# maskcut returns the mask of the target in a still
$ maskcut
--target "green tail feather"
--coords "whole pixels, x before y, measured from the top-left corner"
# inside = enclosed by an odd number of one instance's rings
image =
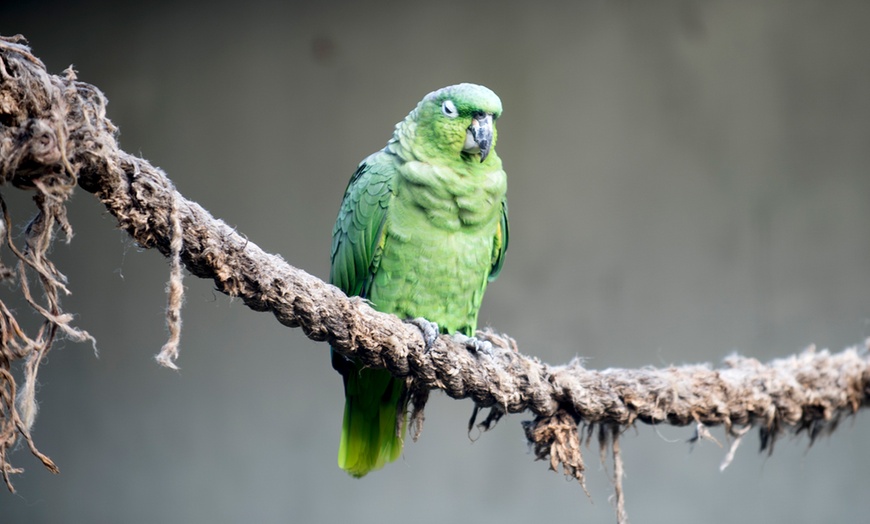
[[[338,458],[338,466],[353,476],[358,478],[397,459],[401,453],[406,422],[405,411],[405,404],[402,400],[404,387],[403,381],[393,378],[387,370],[379,369],[360,368],[347,374],[345,387],[346,400]],[[402,417],[401,428],[397,431],[397,417]]]

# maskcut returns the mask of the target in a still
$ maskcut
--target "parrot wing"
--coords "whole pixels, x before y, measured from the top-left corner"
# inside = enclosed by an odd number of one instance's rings
[[[380,258],[383,247],[387,211],[393,196],[393,182],[395,170],[391,163],[378,159],[383,153],[376,153],[362,162],[348,183],[333,231],[331,258],[330,282],[349,295],[367,298]],[[332,352],[333,367],[345,376],[351,365],[346,357]]]
[[[388,208],[393,196],[392,188],[395,171],[392,166],[377,162],[376,158],[370,157],[359,166],[348,184],[333,231],[330,282],[349,295],[367,297],[372,278],[376,270],[383,245],[384,235],[384,226]]]
[[[493,258],[492,265],[488,279],[489,282],[494,281],[498,276],[503,266],[509,241],[509,226],[507,200],[502,201],[502,210],[501,219],[496,234],[495,240],[493,246]]]

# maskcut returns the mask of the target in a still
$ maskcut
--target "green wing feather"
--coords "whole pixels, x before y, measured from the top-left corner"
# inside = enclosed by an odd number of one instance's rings
[[[509,241],[509,226],[507,200],[502,201],[502,212],[499,226],[496,232],[496,236],[493,247],[493,261],[491,270],[487,280],[490,282],[494,281],[498,276],[503,266]]]
[[[359,362],[332,351],[332,366],[343,375],[346,399],[338,461],[339,466],[354,476],[360,477],[399,457],[402,447],[398,416],[405,425],[403,398],[404,383],[392,377],[387,370],[366,368]],[[385,224],[388,209],[393,196],[394,168],[388,155],[384,153],[377,153],[364,161],[353,175],[347,187],[333,232],[330,281],[349,295],[368,297],[383,247]]]
[[[333,230],[330,282],[343,290],[346,294],[366,297],[374,274],[377,269],[377,261],[384,234],[384,224],[387,212],[392,196],[392,187],[395,170],[390,166],[379,165],[376,154],[362,163],[352,177],[345,192],[337,220]]]

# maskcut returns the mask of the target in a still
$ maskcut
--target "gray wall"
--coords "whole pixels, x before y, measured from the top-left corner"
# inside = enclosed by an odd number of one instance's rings
[[[523,351],[555,364],[582,354],[594,368],[717,362],[735,350],[767,361],[814,344],[839,350],[870,336],[870,2],[486,2],[285,4],[260,2],[79,5],[65,2],[0,6],[0,34],[24,33],[53,73],[73,63],[82,79],[105,90],[123,147],[165,168],[180,190],[268,250],[319,276],[327,276],[331,225],[346,181],[361,158],[384,145],[397,121],[429,90],[460,81],[482,82],[501,95],[505,108],[497,147],[508,171],[513,239],[504,272],[488,293],[480,321],[516,336]],[[167,263],[158,253],[136,249],[91,195],[80,191],[69,206],[77,237],[53,251],[74,292],[64,303],[99,341],[99,359],[86,344],[61,343],[42,370],[35,438],[63,471],[52,477],[22,448],[12,458],[28,470],[17,478],[18,495],[0,492],[0,522],[412,522],[613,521],[609,473],[599,468],[595,449],[587,455],[591,498],[528,454],[516,414],[472,443],[464,430],[472,404],[434,395],[421,442],[408,445],[399,462],[358,482],[335,467],[342,405],[341,380],[329,367],[327,348],[213,291],[211,284],[188,277],[180,373],[158,368],[152,359],[166,337],[162,316]],[[623,439],[629,516],[636,522],[852,522],[867,519],[870,420],[863,412],[808,450],[806,438],[783,440],[771,457],[757,455],[758,437],[753,433],[724,474],[717,470],[724,451],[711,443],[686,445],[691,429],[641,426]],[[29,214],[27,195],[5,188],[22,221]]]

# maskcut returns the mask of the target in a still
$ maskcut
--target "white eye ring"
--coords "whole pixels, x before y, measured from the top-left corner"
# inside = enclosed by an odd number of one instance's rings
[[[441,106],[442,112],[444,115],[450,118],[455,118],[458,116],[458,112],[453,101],[448,99],[443,101]]]

